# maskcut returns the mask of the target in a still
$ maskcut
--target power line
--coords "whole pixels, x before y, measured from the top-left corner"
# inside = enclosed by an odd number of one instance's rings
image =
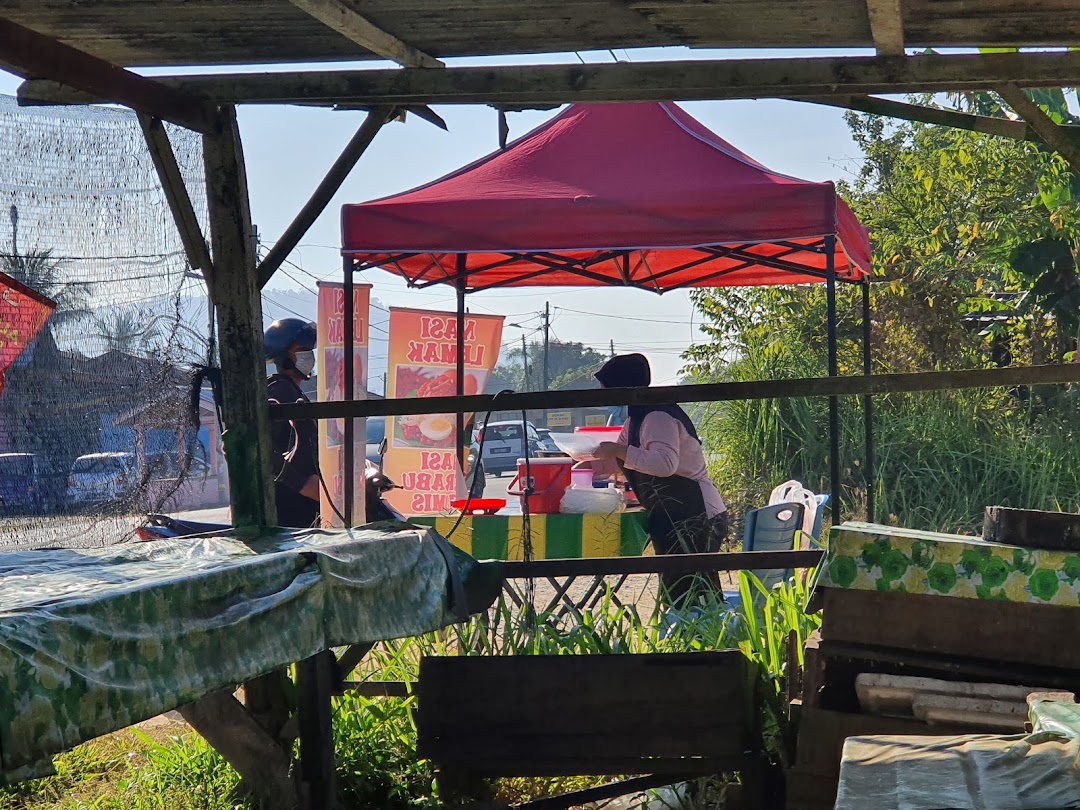
[[[566,312],[581,315],[586,315],[596,317],[602,317],[642,322],[672,324],[672,319],[656,319],[604,313],[591,312],[562,307],[557,307],[557,309]]]

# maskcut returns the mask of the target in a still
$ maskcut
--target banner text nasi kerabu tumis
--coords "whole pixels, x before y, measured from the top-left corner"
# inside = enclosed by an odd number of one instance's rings
[[[463,476],[456,459],[456,414],[430,414],[387,418],[388,451],[384,464],[385,471],[399,486],[385,497],[403,514],[424,515],[445,513],[451,510],[450,501],[464,495]],[[457,394],[457,317],[455,313],[391,307],[389,329],[388,395],[395,398],[450,396]],[[504,316],[466,314],[464,329],[464,395],[483,392],[499,353]],[[466,414],[467,425],[471,423],[472,414]],[[470,443],[467,435],[464,439],[466,447]]]

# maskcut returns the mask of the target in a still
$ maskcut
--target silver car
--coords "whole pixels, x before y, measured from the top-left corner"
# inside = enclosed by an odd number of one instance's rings
[[[68,504],[73,507],[109,504],[128,500],[138,485],[137,459],[133,452],[110,452],[82,455],[73,463],[68,479],[67,498]]]

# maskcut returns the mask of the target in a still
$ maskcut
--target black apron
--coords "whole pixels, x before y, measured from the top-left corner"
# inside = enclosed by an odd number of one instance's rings
[[[640,503],[648,511],[648,530],[656,555],[718,552],[727,533],[727,513],[710,518],[707,513],[699,481],[678,475],[664,477],[651,475],[630,469],[620,460],[619,466]],[[690,600],[703,588],[723,596],[717,572],[695,575],[661,575],[661,583],[669,604],[676,607]],[[646,413],[631,414],[629,445],[639,446],[640,427]],[[663,410],[686,425],[690,419],[675,405],[650,410]]]

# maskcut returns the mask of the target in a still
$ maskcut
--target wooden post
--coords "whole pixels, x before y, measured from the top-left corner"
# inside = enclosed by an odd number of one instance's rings
[[[336,662],[332,651],[325,650],[297,664],[298,710],[300,745],[300,769],[306,806],[315,810],[328,810],[336,806],[334,743],[331,697],[336,688]]]
[[[262,315],[244,161],[234,106],[222,107],[211,132],[203,137],[208,206],[215,273],[212,294],[218,317],[223,393],[224,446],[228,465],[233,524],[238,527],[252,529],[276,524],[276,507],[270,461],[269,423],[263,341]],[[244,685],[245,707],[274,740],[289,717],[285,672],[275,671]]]
[[[215,121],[213,131],[203,137],[208,206],[215,273],[212,294],[218,320],[223,389],[224,446],[229,469],[233,523],[240,528],[275,525],[276,511],[270,461],[269,423],[263,341],[261,298],[258,284],[245,167],[234,106],[223,106]]]

